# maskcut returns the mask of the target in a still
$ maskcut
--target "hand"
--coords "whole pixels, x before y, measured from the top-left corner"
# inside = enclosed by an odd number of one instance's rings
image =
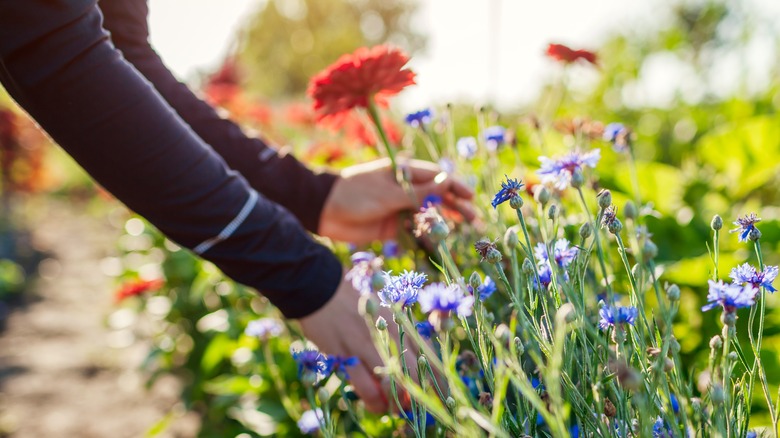
[[[374,346],[369,329],[363,316],[358,313],[360,294],[343,278],[333,298],[327,304],[313,314],[299,320],[304,334],[310,340],[324,353],[331,355],[356,356],[360,362],[354,367],[348,368],[351,383],[354,387],[357,394],[364,402],[368,410],[375,413],[387,412],[389,408],[395,408],[395,404],[390,404],[389,380],[381,378],[374,373],[373,368],[384,365]],[[409,342],[406,349],[406,359],[412,378],[416,380],[416,360],[419,350],[413,342]],[[388,321],[388,331],[392,339],[398,344],[398,332],[389,309],[381,308],[379,313]]]
[[[383,159],[350,167],[343,170],[340,179],[336,181],[323,207],[319,227],[319,234],[333,239],[359,244],[395,238],[398,231],[398,212],[405,210],[417,210],[424,198],[432,194],[440,196],[445,206],[459,212],[469,222],[476,216],[469,201],[473,198],[473,192],[462,182],[442,172],[438,166],[430,162],[415,160],[400,163],[408,172],[414,196],[410,196],[396,181],[391,169],[389,160]]]

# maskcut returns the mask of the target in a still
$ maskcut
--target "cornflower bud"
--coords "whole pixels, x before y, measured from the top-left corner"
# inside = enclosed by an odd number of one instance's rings
[[[369,296],[365,295],[361,297],[361,301],[363,301],[363,307],[364,313],[373,317],[377,317],[378,307],[378,303]]]
[[[729,311],[728,312],[724,311],[721,316],[721,321],[724,325],[725,326],[729,327],[733,327],[736,323],[737,318],[736,313],[737,312]]]
[[[519,337],[515,337],[514,339],[515,347],[517,351],[518,356],[522,355],[525,351],[524,346],[521,339]]]
[[[748,235],[748,239],[751,241],[755,242],[759,240],[761,236],[761,231],[757,228],[753,227],[750,231]]]
[[[631,201],[627,201],[624,207],[624,216],[628,219],[635,220],[637,216],[637,208],[635,204]]]
[[[489,249],[487,253],[485,258],[489,263],[494,264],[500,263],[502,259],[502,255],[495,247]]]
[[[590,223],[591,222],[586,222],[581,226],[579,230],[579,234],[582,240],[586,240],[587,239],[591,236],[592,232],[592,227]]]
[[[510,250],[514,250],[517,246],[519,241],[518,236],[516,232],[514,227],[509,227],[504,236],[504,246]]]
[[[738,359],[738,354],[735,352],[733,351],[728,354],[728,357],[730,361],[734,361]]]
[[[507,344],[511,338],[511,332],[508,326],[502,323],[497,326],[495,330],[495,334],[496,338],[502,342],[502,343]]]
[[[510,198],[509,203],[511,208],[517,210],[518,210],[522,207],[524,202],[522,197],[520,196],[515,196]]]
[[[422,368],[423,369],[427,368],[428,364],[428,362],[427,357],[423,354],[421,354],[418,358],[418,367]]]
[[[524,274],[529,275],[529,276],[534,274],[534,269],[533,264],[529,258],[525,258],[525,259],[522,265],[522,270]]]
[[[676,339],[675,337],[672,337],[670,341],[670,350],[671,350],[673,354],[677,354],[681,351],[681,347],[679,343]]]
[[[448,236],[450,231],[449,228],[445,222],[439,222],[431,227],[430,234],[431,239],[436,242],[440,242]]]
[[[607,209],[612,203],[612,198],[611,191],[605,189],[600,192],[597,196],[598,204],[601,209]]]
[[[450,396],[446,398],[446,405],[448,409],[452,412],[454,412],[456,408],[456,402],[454,398]]]
[[[371,280],[371,285],[374,290],[381,290],[385,285],[385,277],[380,272],[376,272],[372,275]]]
[[[608,231],[613,234],[619,234],[622,230],[623,227],[621,221],[616,218],[608,224]]]
[[[671,284],[667,289],[667,296],[670,301],[674,302],[679,300],[680,298],[680,291],[679,287],[675,284]]]
[[[549,190],[544,186],[536,186],[539,187],[535,192],[536,201],[542,205],[542,206],[546,205],[549,201],[551,197]]]
[[[711,339],[709,343],[710,348],[713,349],[717,350],[721,348],[722,348],[723,343],[722,338],[718,335],[714,335]]]
[[[320,387],[317,392],[317,396],[319,400],[322,405],[326,405],[330,399],[330,395],[329,391],[325,388],[324,387]]]
[[[572,187],[577,188],[581,188],[584,184],[585,180],[584,175],[581,169],[578,167],[572,172],[571,179],[570,183]]]
[[[469,279],[469,284],[475,293],[478,289],[482,284],[482,279],[479,274],[475,271],[471,274],[471,275]]]
[[[658,248],[651,240],[646,240],[643,246],[642,251],[642,255],[645,261],[652,260],[657,256],[658,252]]]
[[[718,405],[722,404],[725,400],[725,394],[723,388],[720,384],[716,383],[710,388],[710,396],[711,400],[714,405]]]
[[[715,231],[719,231],[723,226],[723,221],[721,217],[717,214],[713,216],[711,223],[711,228]]]
[[[387,322],[384,317],[380,316],[379,316],[376,321],[376,328],[381,331],[385,331],[387,328]]]
[[[558,212],[558,208],[556,204],[551,204],[548,210],[548,219],[553,221],[556,219]]]

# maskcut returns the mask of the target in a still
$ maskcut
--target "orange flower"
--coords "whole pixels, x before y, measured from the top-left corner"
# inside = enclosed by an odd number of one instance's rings
[[[149,281],[142,280],[138,280],[126,283],[119,288],[115,293],[115,301],[120,302],[127,298],[140,295],[148,291],[156,290],[162,287],[165,281],[158,279]]]
[[[561,44],[549,44],[546,53],[549,57],[565,64],[570,64],[578,61],[579,60],[583,60],[594,65],[597,65],[597,55],[593,52],[586,50],[579,49],[577,50],[573,49]]]
[[[415,84],[415,73],[404,66],[409,62],[408,56],[399,50],[382,45],[370,49],[360,48],[352,54],[344,55],[333,64],[312,78],[307,94],[313,99],[317,120],[340,124],[345,113],[356,107],[367,108],[371,99],[381,105],[386,105],[386,99],[402,91],[406,86]]]

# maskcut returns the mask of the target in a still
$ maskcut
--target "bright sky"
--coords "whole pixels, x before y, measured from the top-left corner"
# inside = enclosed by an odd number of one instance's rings
[[[647,20],[664,20],[663,9],[670,0],[550,0],[542,1],[520,0],[422,0],[418,26],[430,36],[427,52],[412,60],[412,66],[417,73],[419,86],[406,92],[402,105],[411,107],[455,100],[461,98],[476,102],[482,102],[493,99],[503,105],[519,104],[534,97],[543,81],[555,66],[542,55],[547,43],[558,42],[584,48],[596,48],[605,37],[619,29],[650,25]],[[234,34],[246,23],[247,15],[266,0],[150,0],[152,41],[171,69],[184,80],[200,70],[210,71],[218,64],[230,47]],[[762,4],[780,17],[780,3],[776,0],[752,0]],[[663,61],[658,72],[664,74]],[[664,92],[655,89],[652,95]],[[656,86],[663,87],[666,80]],[[583,77],[590,72],[583,70]]]

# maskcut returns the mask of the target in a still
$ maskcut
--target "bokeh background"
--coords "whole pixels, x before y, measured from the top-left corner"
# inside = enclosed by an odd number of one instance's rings
[[[212,0],[150,0],[152,41],[173,72],[250,129],[280,145],[290,145],[298,157],[314,166],[339,167],[378,155],[371,134],[357,129],[332,134],[312,125],[305,92],[309,77],[354,48],[388,42],[410,52],[419,83],[393,102],[395,140],[410,141],[400,121],[404,112],[453,103],[464,121],[478,108],[488,108],[492,120],[515,130],[520,146],[531,142],[530,116],[545,122],[552,133],[554,124],[579,118],[623,123],[634,128],[642,194],[656,212],[646,221],[657,245],[665,280],[678,283],[683,291],[681,315],[675,331],[691,366],[706,360],[708,336],[719,331],[716,316],[699,312],[711,266],[706,246],[710,219],[715,212],[728,219],[753,211],[760,214],[767,263],[777,265],[780,232],[780,3],[770,0],[551,1],[534,3],[506,0],[254,0],[223,2]],[[266,424],[234,409],[247,382],[212,380],[224,374],[243,345],[226,343],[218,315],[196,327],[195,323],[227,306],[256,308],[250,293],[228,285],[213,271],[167,243],[103,192],[0,92],[0,209],[0,391],[0,436],[100,436],[125,430],[120,436],[138,436],[148,431],[163,436],[220,436],[247,432]],[[777,297],[770,297],[764,356],[771,383],[780,382],[780,316]],[[543,54],[551,41],[594,50],[599,56],[598,66],[574,65],[565,69]],[[113,293],[129,281],[149,281],[166,277],[170,291],[149,302],[117,301]],[[630,192],[630,180],[609,151],[599,166],[600,185]],[[724,238],[721,272],[748,257],[748,250]],[[197,280],[212,285],[185,305],[169,292]],[[551,134],[551,141],[568,142],[565,135]],[[472,127],[466,120],[460,126],[465,136]],[[171,326],[187,336],[170,335]],[[228,287],[237,294],[226,301]]]

